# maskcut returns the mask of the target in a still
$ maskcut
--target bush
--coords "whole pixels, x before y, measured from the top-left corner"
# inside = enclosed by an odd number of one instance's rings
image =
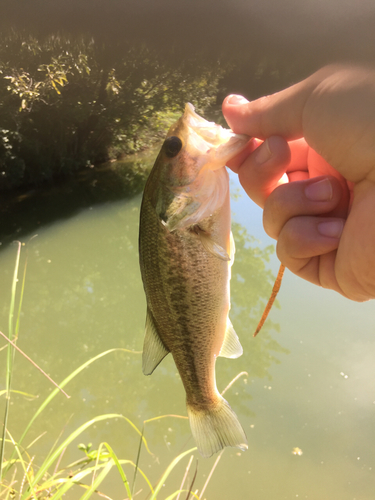
[[[60,36],[49,36],[43,39],[37,39],[27,34],[13,32],[0,40],[0,189],[7,189],[26,184],[39,184],[44,181],[71,174],[89,164],[97,164],[107,160],[112,156],[118,156],[143,149],[153,142],[153,137],[145,133],[145,128],[152,122],[157,132],[163,122],[162,113],[180,112],[186,102],[190,101],[201,111],[215,102],[219,80],[223,73],[214,61],[209,65],[203,58],[200,62],[196,59],[171,62],[144,45],[134,47],[124,46],[120,48],[96,42],[92,38]]]

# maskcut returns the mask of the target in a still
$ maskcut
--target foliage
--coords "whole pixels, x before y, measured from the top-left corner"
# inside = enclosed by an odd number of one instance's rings
[[[83,424],[59,444],[55,444],[41,464],[35,464],[29,450],[33,443],[24,447],[23,442],[34,420],[39,416],[58,393],[60,389],[55,389],[42,404],[32,418],[20,439],[16,442],[10,433],[6,431],[10,439],[2,440],[3,447],[6,442],[13,444],[13,452],[8,460],[4,460],[3,453],[0,458],[4,472],[0,477],[0,496],[7,493],[9,498],[13,498],[17,493],[22,500],[45,498],[59,499],[69,490],[73,488],[82,488],[85,492],[80,499],[90,498],[93,493],[99,493],[98,488],[112,469],[116,469],[121,477],[128,500],[133,499],[133,494],[135,478],[131,487],[123,466],[136,470],[143,478],[150,492],[152,499],[156,500],[157,494],[178,462],[187,455],[194,452],[196,448],[190,449],[179,454],[167,468],[158,484],[153,488],[150,481],[144,473],[138,466],[138,461],[119,459],[110,445],[104,442],[99,444],[98,449],[92,449],[92,444],[79,444],[78,448],[84,452],[84,457],[62,468],[60,463],[66,448],[89,427],[102,421],[107,421],[113,419],[126,421],[140,436],[140,445],[144,445],[149,453],[151,453],[142,432],[128,419],[122,415],[116,414],[101,415]],[[62,388],[79,373],[99,358],[117,349],[113,349],[99,355],[85,363],[62,382],[59,386]],[[15,467],[21,464],[22,476],[22,481],[16,481],[17,475]],[[83,481],[86,477],[91,478],[91,484],[87,484]],[[13,471],[11,481],[6,481],[5,476],[10,476]]]
[[[280,362],[271,352],[278,353],[288,353],[270,334],[271,330],[279,331],[279,325],[268,319],[256,339],[252,337],[266,305],[275,279],[271,271],[265,267],[274,251],[274,246],[270,245],[263,249],[254,245],[255,239],[240,224],[232,222],[232,229],[236,246],[236,254],[232,270],[231,287],[232,306],[230,315],[236,331],[240,334],[244,348],[248,348],[252,355],[252,361],[248,370],[250,376],[263,377],[269,377],[268,369],[274,363]],[[273,307],[278,306],[277,300]]]
[[[197,471],[193,475],[189,485],[185,486],[196,447],[179,453],[165,469],[156,485],[152,486],[151,481],[139,466],[141,447],[145,447],[147,452],[152,455],[144,435],[145,424],[166,417],[187,418],[175,415],[165,415],[143,421],[142,431],[128,418],[120,414],[107,414],[98,416],[82,424],[65,438],[61,434],[41,464],[35,456],[31,456],[31,448],[37,439],[26,445],[25,441],[35,420],[44,414],[52,401],[66,385],[96,361],[116,351],[136,352],[125,349],[110,349],[86,361],[61,382],[47,397],[41,404],[28,423],[23,433],[18,439],[14,438],[9,429],[8,423],[9,405],[12,391],[11,386],[14,351],[13,347],[18,337],[26,274],[27,260],[24,267],[23,278],[18,292],[17,288],[21,250],[21,243],[19,243],[13,275],[9,313],[8,353],[6,371],[6,390],[0,392],[0,396],[6,394],[5,417],[3,423],[3,430],[0,446],[0,498],[11,499],[17,497],[22,500],[50,498],[56,500],[60,499],[69,491],[82,492],[81,500],[89,499],[94,493],[105,498],[111,499],[98,489],[112,469],[118,472],[123,486],[122,494],[129,500],[140,494],[135,489],[136,480],[139,475],[146,488],[145,497],[151,500],[160,499],[163,487],[174,469],[185,456],[191,455],[180,488],[168,496],[165,500],[179,499],[181,493],[187,493],[187,498],[203,499],[203,494],[221,456],[220,453],[198,497],[198,490],[192,491]],[[85,444],[81,443],[77,447],[85,456],[63,467],[63,456],[67,448],[89,428],[101,422],[107,422],[112,420],[124,421],[140,436],[139,449],[135,461],[128,459],[119,459],[111,446],[104,441],[94,449],[92,443]],[[5,457],[6,447],[11,448],[7,460]],[[133,475],[132,482],[127,478]],[[19,474],[17,467],[22,470]]]
[[[160,136],[160,131],[166,124],[162,114],[181,110],[186,101],[190,101],[201,111],[211,105],[215,100],[219,80],[224,72],[213,63],[188,58],[167,60],[145,45],[121,47],[121,50],[90,38],[53,35],[40,39],[24,33],[12,31],[0,40],[0,189],[10,188],[25,184],[37,184],[57,176],[66,175],[90,164],[97,164],[107,160],[109,156],[138,151],[150,145],[156,138],[144,134],[145,128],[155,127],[156,137]]]

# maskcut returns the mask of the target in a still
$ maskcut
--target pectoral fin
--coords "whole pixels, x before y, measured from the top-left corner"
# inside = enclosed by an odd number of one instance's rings
[[[223,344],[219,354],[219,356],[229,358],[237,358],[242,355],[243,349],[241,345],[238,337],[228,316],[227,321],[227,326],[226,330]]]
[[[207,251],[216,257],[222,260],[226,261],[230,261],[231,259],[230,257],[224,248],[218,244],[206,233],[202,231],[198,230],[197,233],[199,237],[202,244]]]
[[[145,336],[143,349],[142,362],[142,370],[145,375],[151,375],[152,373],[158,365],[169,352],[165,347],[160,338],[157,332],[152,314],[148,308],[147,313],[145,331]]]

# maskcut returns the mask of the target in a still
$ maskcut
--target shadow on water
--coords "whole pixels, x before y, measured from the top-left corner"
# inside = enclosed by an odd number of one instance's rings
[[[0,215],[1,219],[0,232],[0,241],[3,249],[11,242],[26,235],[37,232],[39,228],[61,219],[65,219],[73,216],[83,209],[99,204],[131,198],[141,192],[153,163],[156,153],[130,155],[126,160],[111,162],[83,170],[73,179],[65,179],[59,183],[30,190],[17,190],[10,193],[6,192],[0,193]]]

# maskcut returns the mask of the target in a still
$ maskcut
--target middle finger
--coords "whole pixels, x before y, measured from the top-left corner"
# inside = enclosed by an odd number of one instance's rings
[[[281,185],[274,190],[269,196],[266,201],[263,214],[263,222],[265,230],[269,236],[277,240],[280,232],[287,221],[293,217],[311,215],[331,215],[333,210],[339,203],[342,196],[342,189],[340,183],[336,178],[329,176],[321,176],[306,180],[293,182]]]

